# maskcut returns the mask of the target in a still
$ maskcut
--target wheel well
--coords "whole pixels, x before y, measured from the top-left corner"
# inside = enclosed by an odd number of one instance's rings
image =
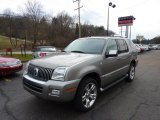
[[[135,66],[136,66],[136,61],[134,60],[132,60],[131,63],[132,64]]]
[[[99,88],[100,88],[101,84],[101,80],[99,74],[98,74],[94,72],[95,73],[90,73],[86,75],[82,78],[82,82],[84,78],[89,77],[94,78],[95,79],[97,83]]]

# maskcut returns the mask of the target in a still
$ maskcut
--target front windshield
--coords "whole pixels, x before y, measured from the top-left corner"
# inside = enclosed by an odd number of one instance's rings
[[[81,38],[83,39],[78,39],[69,44],[64,50],[64,51],[69,52],[85,53],[88,54],[102,54],[105,43],[105,39],[99,38]]]

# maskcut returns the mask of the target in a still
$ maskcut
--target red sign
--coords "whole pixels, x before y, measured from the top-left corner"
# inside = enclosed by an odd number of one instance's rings
[[[6,52],[12,52],[12,48],[6,48]]]
[[[46,56],[46,53],[40,53],[40,57],[42,57]]]
[[[118,21],[118,24],[133,24],[133,20],[125,20],[123,21]]]
[[[133,25],[133,21],[136,19],[132,16],[128,16],[124,17],[119,17],[118,20],[118,26],[124,26],[129,25]]]

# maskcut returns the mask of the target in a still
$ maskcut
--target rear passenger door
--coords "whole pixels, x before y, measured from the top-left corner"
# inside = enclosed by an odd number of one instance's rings
[[[124,39],[117,39],[116,42],[117,40],[118,50],[118,57],[117,58],[119,66],[118,64],[119,68],[118,72],[119,70],[119,72],[118,76],[121,77],[125,75],[128,71],[129,67],[131,54],[129,54],[129,47]]]

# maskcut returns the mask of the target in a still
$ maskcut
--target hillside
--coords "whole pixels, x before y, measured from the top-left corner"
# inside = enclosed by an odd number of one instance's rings
[[[8,37],[2,36],[0,34],[0,50],[2,50],[6,48],[12,48],[14,52],[15,51],[19,51],[20,49],[20,44],[24,44],[24,40],[18,39],[17,41],[17,45],[15,49],[13,46],[12,46]],[[30,49],[31,46],[31,42],[29,41],[27,41],[27,46],[30,46],[28,47],[26,48],[29,49]],[[12,39],[14,39],[13,37]],[[15,41],[14,40],[14,42],[15,42]]]

